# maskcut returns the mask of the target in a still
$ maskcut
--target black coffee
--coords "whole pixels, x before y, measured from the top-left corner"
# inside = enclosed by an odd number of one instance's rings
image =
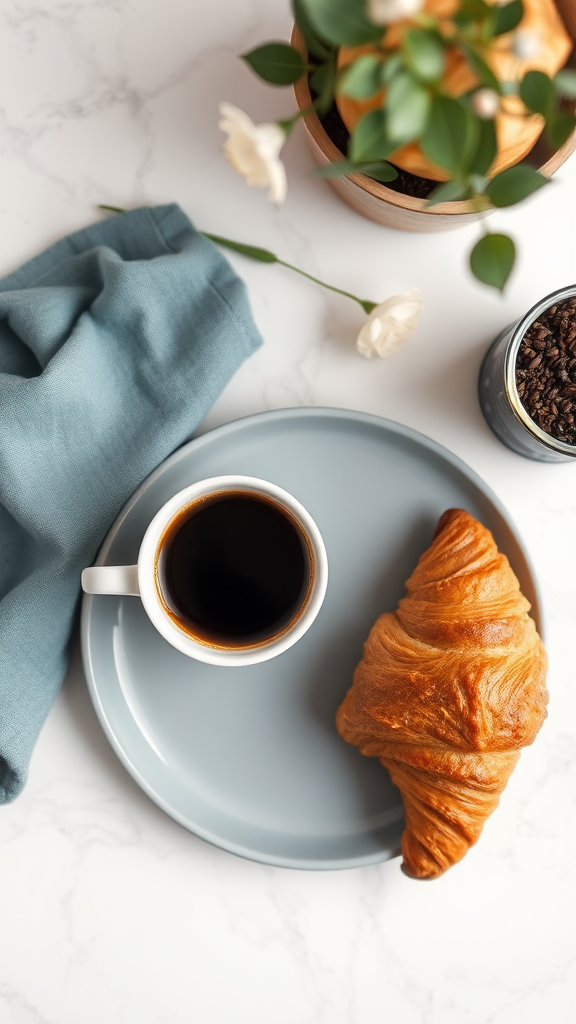
[[[196,639],[219,646],[244,647],[260,643],[281,632],[293,618],[305,600],[311,584],[311,567],[307,541],[298,523],[272,499],[246,492],[229,492],[200,499],[182,512],[169,527],[161,545],[161,575],[166,590],[165,599],[169,609],[183,627]]]

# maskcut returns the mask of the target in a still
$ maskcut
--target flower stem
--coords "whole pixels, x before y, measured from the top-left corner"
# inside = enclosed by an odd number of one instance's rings
[[[223,247],[260,262],[271,263],[277,263],[308,279],[319,286],[348,298],[360,305],[366,314],[370,314],[378,303],[362,299],[352,293],[327,283],[319,279],[299,268],[279,258],[269,250],[234,241],[223,237],[206,232],[199,232],[209,240]],[[123,209],[115,206],[100,204],[99,208],[116,213],[127,212]]]
[[[327,283],[276,256],[270,251],[241,243],[206,232],[201,233],[210,240],[223,247],[230,249],[257,261],[269,263],[277,263],[308,279],[319,286],[349,298],[359,304],[366,313],[370,314],[377,304],[368,300],[364,300],[349,292]]]
[[[277,259],[278,263],[324,288],[349,298],[358,303],[367,314],[370,314],[377,304],[368,300],[363,300],[357,296],[349,292],[324,282],[295,266],[281,259]]]
[[[310,106],[305,112],[299,111],[291,117],[276,122],[281,129],[285,134],[288,137],[295,126],[300,119],[302,117],[309,113],[313,112],[313,106]]]
[[[285,132],[286,136],[288,136],[299,120],[308,116],[316,111],[318,100],[318,98],[306,107],[298,110],[292,117],[276,122],[281,129]]]

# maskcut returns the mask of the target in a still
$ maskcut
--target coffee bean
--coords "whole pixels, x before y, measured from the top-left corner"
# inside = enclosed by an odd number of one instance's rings
[[[576,298],[550,307],[528,328],[519,348],[516,364],[516,383],[519,397],[529,416],[546,432],[570,444],[576,444]]]

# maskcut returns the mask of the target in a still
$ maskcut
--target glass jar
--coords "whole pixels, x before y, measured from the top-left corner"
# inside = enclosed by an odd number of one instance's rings
[[[516,385],[516,363],[518,352],[526,331],[550,306],[557,305],[576,296],[576,284],[558,290],[547,296],[530,309],[522,318],[506,329],[496,338],[486,353],[481,368],[479,380],[479,399],[482,411],[489,426],[499,439],[508,447],[524,457],[543,462],[564,462],[576,459],[576,445],[569,444],[548,434],[534,422],[521,402]]]

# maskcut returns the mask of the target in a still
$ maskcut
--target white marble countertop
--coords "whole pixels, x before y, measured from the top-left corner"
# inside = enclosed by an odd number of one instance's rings
[[[366,361],[353,348],[363,315],[350,301],[318,290],[283,268],[232,260],[249,287],[254,313],[266,343],[238,372],[204,422],[202,430],[251,412],[286,406],[325,405],[364,410],[411,425],[452,449],[484,477],[508,507],[532,556],[543,592],[550,659],[550,715],[534,746],[526,751],[480,841],[461,864],[433,884],[419,885],[400,874],[398,860],[359,870],[314,873],[278,869],[238,859],[201,841],[166,817],[128,777],[106,741],[89,702],[78,655],[35,749],[25,794],[0,812],[0,1024],[384,1024],[571,1024],[574,1020],[574,628],[576,612],[576,467],[528,462],[505,449],[486,428],[476,400],[476,382],[481,356],[496,333],[549,291],[575,280],[576,162],[573,158],[540,195],[491,221],[514,235],[521,253],[504,299],[473,282],[465,264],[477,229],[416,236],[378,227],[348,210],[324,183],[310,176],[311,162],[302,132],[296,130],[286,149],[290,191],[285,205],[274,210],[261,192],[247,189],[222,157],[216,104],[225,98],[249,110],[258,122],[292,110],[291,92],[263,87],[235,56],[267,38],[286,38],[291,25],[286,0],[214,0],[0,0],[0,273],[6,273],[65,233],[96,220],[98,202],[126,206],[178,201],[199,227],[271,248],[280,256],[346,289],[377,299],[419,286],[426,305],[417,333],[390,360]]]

